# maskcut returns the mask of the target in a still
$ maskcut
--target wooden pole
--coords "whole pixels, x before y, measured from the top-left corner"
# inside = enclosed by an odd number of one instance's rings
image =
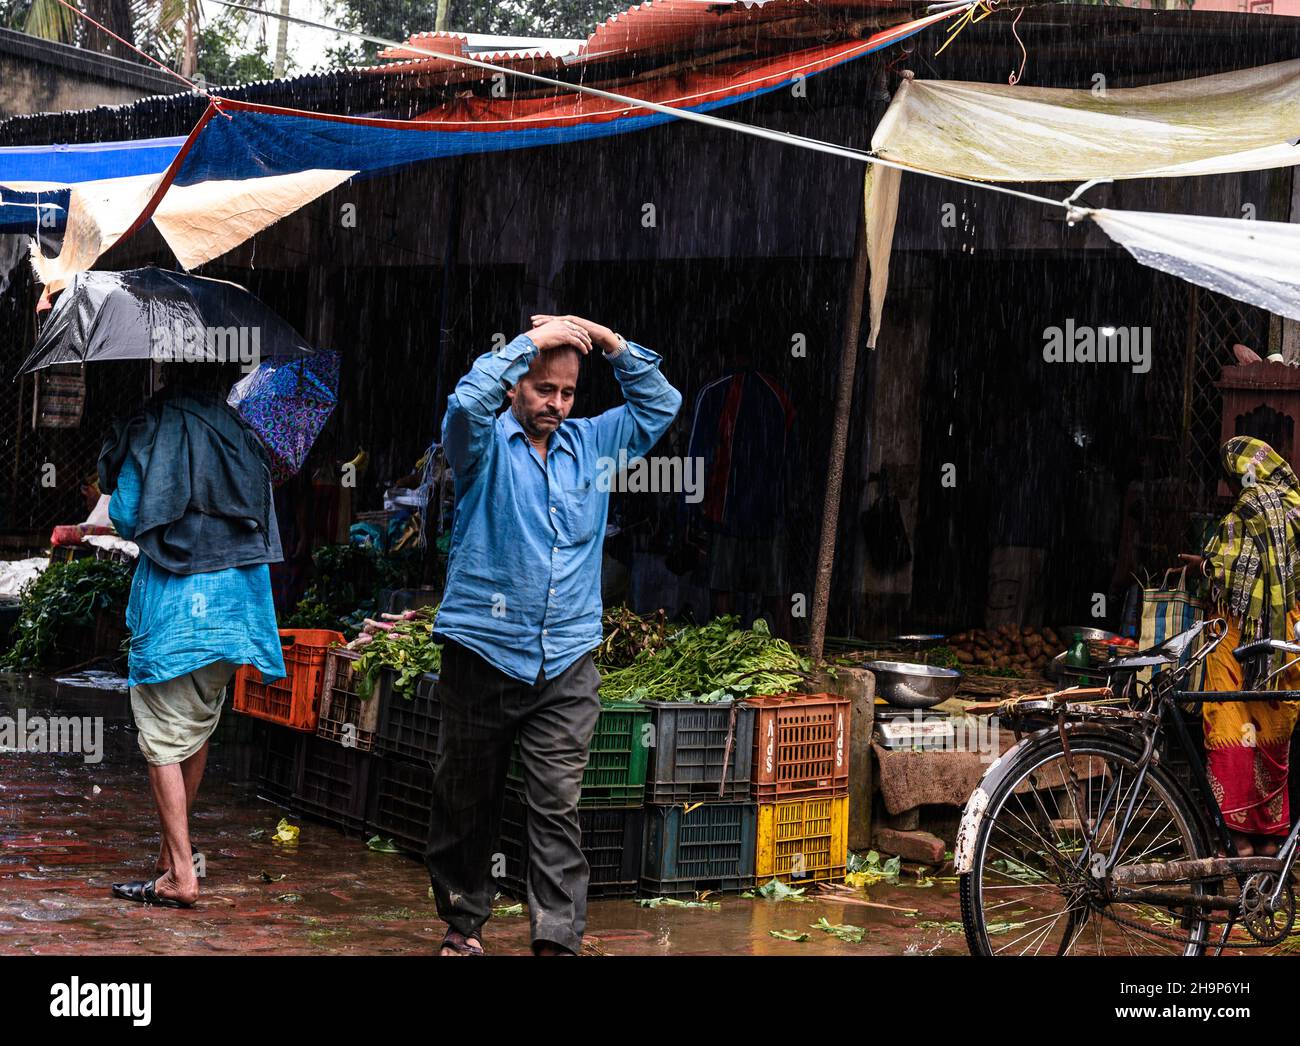
[[[449,0],[438,0],[435,21],[435,31],[446,31],[449,14],[449,10],[450,4]]]
[[[852,276],[845,306],[844,334],[827,471],[827,479],[814,585],[809,653],[814,662],[821,659],[823,652],[837,534],[849,424],[860,339],[862,314],[868,274],[868,261],[864,193],[859,194]]]

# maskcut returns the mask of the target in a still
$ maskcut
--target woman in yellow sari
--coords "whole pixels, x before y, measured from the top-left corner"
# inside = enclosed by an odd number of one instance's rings
[[[1228,634],[1206,661],[1205,690],[1240,690],[1244,680],[1242,668],[1231,651],[1244,642],[1266,638],[1292,640],[1300,611],[1300,482],[1284,459],[1263,441],[1237,436],[1223,446],[1224,467],[1242,488],[1236,502],[1203,552],[1203,567],[1209,580],[1211,612],[1227,620]],[[1291,701],[1205,703],[1203,709],[1209,782],[1241,856],[1276,853],[1278,841],[1289,830],[1288,765],[1291,737],[1300,703]],[[1300,690],[1300,670],[1294,668],[1269,683],[1269,689]]]

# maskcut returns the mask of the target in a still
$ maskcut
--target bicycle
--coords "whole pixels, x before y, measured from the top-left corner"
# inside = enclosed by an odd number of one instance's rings
[[[1017,743],[990,766],[965,807],[954,853],[967,943],[972,954],[1199,954],[1222,951],[1238,922],[1253,940],[1232,947],[1272,947],[1289,936],[1297,905],[1291,875],[1300,839],[1300,820],[1295,821],[1276,856],[1238,856],[1207,778],[1201,744],[1192,741],[1181,709],[1208,701],[1300,700],[1300,693],[1264,688],[1300,660],[1300,626],[1294,643],[1271,639],[1248,642],[1233,651],[1246,673],[1243,691],[1204,692],[1185,689],[1191,676],[1227,635],[1226,621],[1211,618],[1159,645],[1099,666],[1107,685],[1006,702],[995,707],[1001,721],[1016,730]],[[1172,771],[1180,754],[1187,762],[1191,780]],[[1147,667],[1154,673],[1148,681],[1138,677]],[[1272,670],[1276,655],[1286,663]]]

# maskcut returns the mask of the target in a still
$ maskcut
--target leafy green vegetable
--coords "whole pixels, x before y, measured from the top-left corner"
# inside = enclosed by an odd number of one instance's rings
[[[376,834],[367,841],[367,848],[373,851],[384,853],[398,853],[401,851],[393,843],[391,839],[383,839],[380,835]]]
[[[647,652],[651,653],[663,647],[667,638],[666,613],[661,609],[651,617],[642,617],[625,606],[605,608],[602,620],[603,639],[595,654],[595,659],[601,671],[606,672],[628,666],[640,655]]]
[[[654,909],[661,907],[700,908],[720,912],[721,906],[720,902],[698,901],[686,901],[674,898],[656,897],[637,899],[635,903],[642,907]]]
[[[783,930],[768,930],[769,935],[775,938],[795,942],[806,942],[809,938],[808,934],[795,931]]]
[[[372,696],[382,668],[391,668],[396,674],[394,689],[405,697],[412,697],[422,674],[439,671],[442,646],[434,642],[432,635],[436,608],[422,608],[412,618],[397,622],[390,631],[380,633],[364,648],[356,663],[355,669],[359,676],[358,693],[363,700]]]
[[[521,902],[509,905],[499,905],[493,907],[492,911],[493,917],[522,917],[525,913],[524,906]]]
[[[308,587],[296,608],[281,623],[284,628],[326,628],[351,633],[360,630],[362,620],[367,616],[374,617],[383,609],[379,604],[380,594],[386,590],[409,587],[420,579],[421,559],[416,556],[387,556],[370,546],[343,544],[319,547],[313,554],[313,584]]]
[[[89,558],[84,558],[62,563],[53,563],[21,590],[19,615],[11,630],[13,644],[0,660],[0,667],[15,668],[41,665],[59,651],[59,644],[69,628],[77,626],[93,627],[97,610],[124,607],[129,596],[133,565]]]
[[[803,679],[808,664],[783,640],[772,637],[765,621],[758,619],[751,630],[737,629],[738,617],[721,617],[704,626],[683,626],[667,638],[661,649],[645,648],[626,667],[602,668],[601,698],[610,701],[675,700],[714,702],[760,694],[777,694],[792,691]]]
[[[963,667],[954,649],[946,645],[939,645],[925,652],[923,659],[926,664],[931,666],[960,669]]]

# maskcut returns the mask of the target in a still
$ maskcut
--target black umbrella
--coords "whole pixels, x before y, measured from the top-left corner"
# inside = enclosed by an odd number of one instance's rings
[[[238,362],[255,367],[264,358],[312,355],[313,350],[291,325],[246,290],[234,283],[148,267],[118,272],[96,271],[77,273],[57,301],[33,349],[18,373],[22,374],[58,364],[143,359],[178,362]]]

